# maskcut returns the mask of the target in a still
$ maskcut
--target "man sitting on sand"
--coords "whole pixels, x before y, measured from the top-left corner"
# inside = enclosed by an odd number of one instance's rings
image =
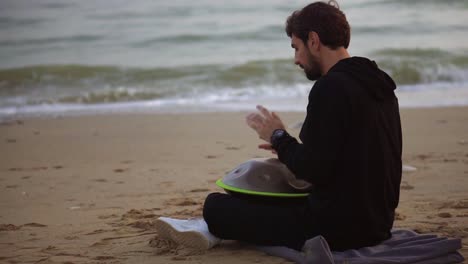
[[[156,221],[160,236],[191,246],[202,248],[212,247],[222,239],[235,240],[261,245],[284,246],[300,250],[306,240],[321,234],[333,250],[343,250],[375,245],[390,237],[399,196],[401,169],[402,140],[398,101],[394,93],[396,86],[392,79],[372,61],[361,57],[350,57],[347,51],[350,40],[350,28],[345,16],[335,2],[315,2],[293,13],[286,21],[286,33],[291,39],[291,45],[295,52],[295,63],[303,69],[308,79],[316,81],[309,95],[306,117],[299,136],[301,143],[289,134],[278,115],[261,106],[256,107],[260,112],[247,115],[247,122],[266,143],[258,146],[263,149],[273,151],[297,178],[310,182],[314,187],[307,198],[270,201],[218,193],[209,194],[204,204],[203,219],[179,220],[162,217]]]

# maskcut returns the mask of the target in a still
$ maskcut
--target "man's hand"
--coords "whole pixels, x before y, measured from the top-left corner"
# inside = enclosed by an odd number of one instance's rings
[[[277,154],[277,152],[273,149],[271,144],[269,143],[265,144],[262,144],[258,145],[259,150],[260,149],[262,149],[266,150],[271,151],[272,154]]]
[[[257,109],[260,113],[252,113],[246,116],[246,121],[248,126],[255,130],[261,139],[265,140],[265,141],[269,142],[273,132],[277,129],[285,129],[284,125],[280,118],[277,116],[275,112],[271,112],[262,106],[258,104]]]

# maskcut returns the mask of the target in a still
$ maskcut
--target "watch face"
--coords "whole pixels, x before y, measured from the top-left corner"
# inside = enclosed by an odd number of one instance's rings
[[[286,131],[282,129],[278,129],[274,131],[272,136],[271,136],[270,140],[273,145],[275,145],[279,138],[283,137],[286,133]]]
[[[276,130],[274,134],[275,137],[281,137],[284,133],[286,131],[282,130]]]

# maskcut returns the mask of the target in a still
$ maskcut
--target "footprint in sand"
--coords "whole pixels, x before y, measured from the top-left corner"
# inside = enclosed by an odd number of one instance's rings
[[[108,244],[108,242],[103,240],[96,242],[91,245],[91,247],[93,247],[104,246]]]
[[[7,169],[10,171],[35,171],[44,170],[48,170],[48,167],[46,166],[37,166],[39,167],[25,168],[15,167]]]
[[[139,229],[144,230],[154,230],[155,228],[155,222],[152,220],[139,220],[132,222],[126,225]]]
[[[119,216],[115,214],[111,214],[109,215],[102,215],[98,216],[99,219],[103,219],[116,218]]]
[[[92,235],[99,234],[112,231],[113,230],[96,229],[98,230],[95,230],[89,233],[84,234],[86,235]]]
[[[34,223],[35,222],[31,223],[28,223],[23,225],[23,226],[28,227],[47,227],[47,225],[42,224],[38,223]]]
[[[93,179],[92,181],[96,182],[100,182],[104,183],[108,181],[107,180],[102,178],[98,178],[100,179]]]
[[[405,220],[406,218],[406,216],[398,212],[396,212],[395,215],[395,220]]]
[[[240,150],[241,148],[242,147],[229,146],[224,149],[229,150]]]
[[[29,170],[35,171],[44,170],[48,170],[48,167],[46,166],[40,166],[36,167],[33,167]]]
[[[112,260],[116,259],[115,257],[111,256],[97,256],[93,258],[94,260],[103,261],[108,260]]]
[[[169,217],[181,218],[196,217],[200,217],[202,216],[203,206],[202,207],[201,205],[194,209],[185,209],[173,212],[168,214]]]
[[[165,182],[160,182],[160,187],[164,188],[168,188],[173,186],[174,182],[172,181],[163,181]]]
[[[0,231],[15,231],[21,229],[21,226],[17,226],[12,224],[0,224]]]
[[[25,123],[21,120],[6,120],[8,121],[4,121],[0,122],[0,125],[5,126],[21,125],[22,125]]]
[[[123,220],[130,219],[136,219],[153,218],[157,216],[154,214],[152,209],[144,209],[140,210],[136,209],[132,209],[122,215],[121,219]]]
[[[219,157],[215,155],[214,155],[206,155],[205,158],[208,159],[215,159]]]
[[[174,256],[170,259],[176,261],[181,261],[186,260],[189,258],[182,256]]]
[[[440,214],[436,215],[442,218],[451,218],[452,216],[453,215],[447,212],[441,212],[443,213],[438,213]]]
[[[154,219],[158,217],[159,215],[154,214],[154,209],[145,209],[139,210],[135,209],[131,209],[131,210],[122,215],[121,219],[110,225],[115,226],[127,226],[139,229],[144,231],[149,230],[154,230],[155,226]]]
[[[442,203],[438,208],[441,209],[451,208],[452,209],[468,209],[468,200],[461,200],[459,201],[451,201]]]
[[[420,154],[416,156],[418,157],[417,158],[421,160],[425,160],[432,157],[430,156],[432,155],[426,154]]]
[[[197,188],[199,189],[193,189],[189,191],[194,193],[197,192],[205,192],[209,191],[209,189],[203,188]]]
[[[120,168],[112,170],[116,173],[122,173],[127,171],[130,169],[126,168],[122,169],[123,168]]]
[[[45,225],[37,223],[28,223],[20,226],[18,226],[11,224],[0,224],[0,231],[15,231],[20,229],[23,227],[47,227],[47,225]]]
[[[468,209],[468,200],[461,200],[463,201],[458,201],[453,204],[451,208],[456,209]]]
[[[197,205],[201,204],[201,202],[193,200],[194,199],[188,198],[174,198],[176,199],[172,199],[166,202],[167,205],[184,206],[190,206]]]
[[[15,139],[6,139],[5,141],[8,143],[15,143],[18,141]]]
[[[452,159],[444,158],[443,161],[444,163],[457,162],[459,161],[456,159]]]
[[[57,250],[58,248],[54,246],[50,245],[46,248],[41,250],[41,252],[48,251]]]

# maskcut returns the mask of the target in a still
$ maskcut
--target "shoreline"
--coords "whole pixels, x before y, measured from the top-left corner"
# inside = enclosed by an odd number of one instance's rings
[[[257,149],[258,137],[244,122],[245,111],[239,112],[165,114],[111,114],[46,118],[29,118],[0,123],[0,144],[3,152],[0,161],[0,187],[2,191],[0,202],[0,253],[3,261],[29,262],[44,259],[50,263],[69,261],[76,263],[107,261],[130,263],[165,263],[175,261],[186,263],[249,263],[283,263],[282,259],[270,256],[235,243],[227,242],[207,252],[199,253],[180,248],[167,248],[154,239],[153,220],[159,216],[186,218],[200,215],[204,197],[211,192],[223,192],[214,182],[243,161],[256,157],[274,157],[268,152]],[[462,238],[464,246],[460,253],[468,259],[468,107],[401,109],[403,133],[403,164],[415,167],[416,171],[403,173],[400,198],[395,227],[412,229],[420,232]],[[279,113],[286,125],[292,126],[303,120],[305,112]],[[290,128],[289,132],[296,137],[300,129]]]
[[[255,110],[255,105],[260,104],[274,111],[298,113],[304,112],[307,106],[307,96],[313,84],[309,85],[302,84],[292,88],[297,94],[293,96],[287,94],[283,96],[273,95],[258,96],[250,95],[248,99],[241,95],[235,96],[231,94],[232,90],[212,94],[204,94],[194,97],[164,98],[152,100],[116,102],[106,102],[86,104],[71,103],[67,104],[46,104],[0,107],[0,123],[6,120],[18,119],[45,118],[81,116],[125,114],[180,114],[203,113],[235,113]],[[418,109],[464,107],[468,107],[468,87],[465,83],[455,84],[434,83],[438,88],[426,89],[427,84],[418,84],[411,90],[405,85],[401,85],[397,88],[396,93],[401,109]]]
[[[38,119],[42,120],[62,118],[87,117],[94,116],[110,116],[117,115],[121,116],[136,115],[190,115],[222,113],[231,114],[242,113],[246,113],[254,111],[257,104],[263,105],[273,111],[294,114],[301,114],[306,110],[307,102],[300,102],[294,106],[281,106],[281,101],[269,101],[251,102],[244,102],[240,105],[235,103],[214,105],[210,106],[180,105],[175,105],[158,107],[152,106],[139,106],[131,107],[127,105],[122,106],[118,103],[114,105],[78,106],[60,112],[48,106],[38,106],[38,108],[33,107],[25,112],[15,113],[11,110],[0,109],[0,125],[6,123],[17,120],[27,120]],[[413,110],[438,109],[464,108],[468,108],[468,104],[460,103],[461,104],[437,105],[400,106],[400,111]]]

